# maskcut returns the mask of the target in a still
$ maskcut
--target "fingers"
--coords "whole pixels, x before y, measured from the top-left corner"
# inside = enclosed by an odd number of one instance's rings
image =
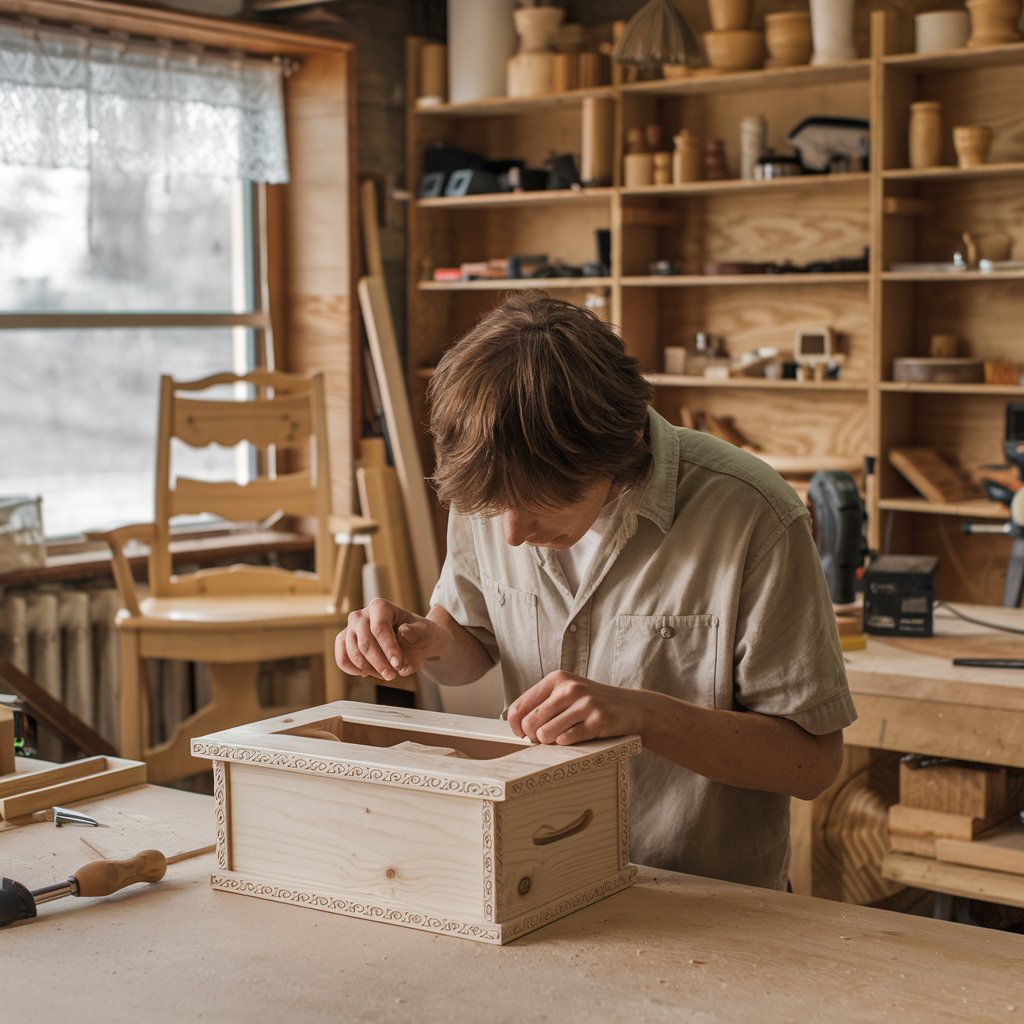
[[[507,720],[514,733],[521,738],[529,738],[536,742],[535,734],[527,732],[524,726],[524,719],[547,699],[554,685],[553,676],[549,675],[529,689],[510,704],[507,713]]]
[[[412,671],[405,664],[406,660],[395,632],[400,610],[390,603],[376,598],[365,608],[352,612],[349,616],[347,627],[339,633],[335,643],[335,652],[338,665],[347,674],[377,678],[387,681],[393,680],[402,668]]]

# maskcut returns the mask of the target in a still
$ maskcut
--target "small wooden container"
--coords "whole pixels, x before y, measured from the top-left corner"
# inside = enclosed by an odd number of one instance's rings
[[[637,736],[565,746],[537,745],[515,737],[506,722],[341,701],[193,740],[192,754],[214,761],[218,870],[211,878],[214,888],[493,943],[504,943],[626,887],[635,880],[636,871],[628,862],[628,759],[641,751]]]

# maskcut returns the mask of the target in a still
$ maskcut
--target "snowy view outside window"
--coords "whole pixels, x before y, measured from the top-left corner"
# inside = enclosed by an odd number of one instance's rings
[[[251,245],[248,239],[247,185],[217,178],[131,180],[74,170],[43,170],[0,166],[0,314],[237,313],[250,310]],[[251,368],[249,333],[241,327],[79,326],[73,324],[13,326],[0,331],[0,495],[43,495],[44,527],[49,538],[74,535],[85,529],[151,520],[159,375],[165,372],[184,380],[224,370]],[[232,451],[214,448],[197,452],[183,471],[194,477],[221,475],[242,463]]]

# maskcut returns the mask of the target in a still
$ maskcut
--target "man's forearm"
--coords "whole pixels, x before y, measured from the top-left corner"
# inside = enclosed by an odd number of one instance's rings
[[[454,619],[444,607],[436,605],[427,613],[427,618],[441,630],[437,640],[423,669],[432,680],[440,685],[460,686],[474,682],[487,672],[493,665],[491,657],[484,646],[470,633]]]
[[[811,800],[829,785],[838,771],[842,754],[841,731],[817,737],[785,719],[749,712],[739,712],[705,708],[653,691],[635,691],[643,706],[641,737],[645,748],[715,781],[735,787],[781,793]]]

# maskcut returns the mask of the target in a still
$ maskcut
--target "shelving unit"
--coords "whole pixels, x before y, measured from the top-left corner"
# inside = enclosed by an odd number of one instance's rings
[[[1024,362],[1019,330],[1024,318],[1024,270],[913,271],[888,269],[896,263],[949,261],[963,231],[1011,233],[1017,257],[1024,253],[1024,44],[926,55],[898,52],[891,15],[872,14],[871,56],[842,64],[793,67],[616,85],[533,99],[498,99],[420,108],[409,97],[409,182],[419,181],[424,149],[437,138],[495,159],[518,157],[537,167],[551,153],[581,153],[583,100],[594,95],[615,102],[615,178],[608,188],[415,199],[409,216],[409,387],[419,422],[426,422],[423,400],[430,365],[507,291],[538,286],[580,304],[603,295],[605,313],[649,374],[656,409],[678,424],[683,407],[728,419],[767,456],[818,458],[824,467],[877,455],[877,475],[866,490],[872,547],[940,554],[940,593],[947,597],[999,604],[998,571],[1009,557],[1008,537],[962,535],[962,522],[1006,518],[1005,508],[982,499],[943,505],[926,503],[889,465],[886,452],[896,446],[930,446],[970,468],[1001,462],[1005,403],[1024,399],[1020,385],[910,384],[891,380],[894,357],[927,355],[930,335],[956,332],[979,358]],[[738,179],[739,122],[746,114],[761,114],[768,124],[768,145],[781,150],[788,132],[806,117],[827,114],[871,122],[870,170],[755,181]],[[791,349],[796,330],[825,326],[837,333],[843,358],[838,379],[819,382],[740,377],[721,379],[663,372],[665,346],[692,346],[697,331],[723,336],[731,356],[768,346]],[[658,124],[667,150],[673,134],[685,127],[700,138],[724,138],[731,177],[672,185],[623,187],[621,169],[627,131]],[[939,100],[947,123],[991,123],[996,133],[989,164],[972,170],[956,168],[950,136],[941,168],[907,168],[908,105],[919,98]],[[433,267],[531,253],[573,265],[595,260],[597,229],[611,231],[609,276],[444,282],[430,280]],[[707,274],[711,264],[809,264],[862,257],[870,254],[866,271]],[[408,80],[416,82],[417,42],[410,42]],[[651,272],[662,261],[673,273]]]

